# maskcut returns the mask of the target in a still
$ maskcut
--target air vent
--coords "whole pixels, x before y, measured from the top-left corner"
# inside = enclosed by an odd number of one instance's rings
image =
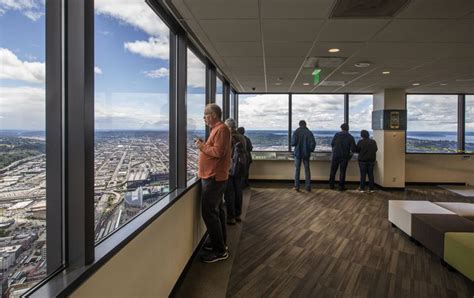
[[[345,60],[347,58],[341,57],[308,57],[305,61],[304,65],[302,65],[306,68],[311,68],[315,67],[322,68],[335,68],[342,64]]]
[[[338,0],[331,14],[331,18],[369,18],[392,17],[404,7],[410,0],[389,0],[391,1],[383,0]]]
[[[345,86],[346,81],[324,81],[320,83],[319,86],[338,87],[341,86]]]

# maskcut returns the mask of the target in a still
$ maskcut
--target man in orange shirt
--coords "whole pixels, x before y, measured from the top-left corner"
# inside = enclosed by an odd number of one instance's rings
[[[226,242],[226,217],[224,209],[223,196],[227,181],[231,164],[231,134],[229,129],[221,120],[221,110],[219,106],[215,104],[209,104],[205,107],[204,116],[204,120],[206,124],[211,130],[208,140],[205,142],[200,139],[195,139],[195,146],[200,150],[198,175],[201,179],[202,193],[201,192],[202,215],[208,231],[210,239],[210,244],[204,245],[204,249],[210,251],[208,254],[202,256],[202,262],[211,263],[227,259],[228,257]]]

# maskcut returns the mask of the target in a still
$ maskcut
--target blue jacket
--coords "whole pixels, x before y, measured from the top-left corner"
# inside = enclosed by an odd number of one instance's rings
[[[349,132],[345,131],[341,131],[337,133],[336,133],[332,140],[331,144],[332,150],[333,158],[339,158],[350,159],[352,156],[352,152],[356,152],[356,146],[355,141],[353,137]]]
[[[314,151],[316,146],[316,142],[313,133],[306,127],[300,127],[292,134],[292,141],[291,145],[295,147],[294,152],[296,158],[309,159],[310,155]]]

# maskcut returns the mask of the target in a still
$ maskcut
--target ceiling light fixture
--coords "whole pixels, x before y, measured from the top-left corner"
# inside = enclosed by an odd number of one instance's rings
[[[311,84],[309,83],[303,83],[304,86],[309,86]]]
[[[278,82],[274,84],[278,86],[282,84],[283,83]]]
[[[336,48],[332,48],[327,51],[331,53],[336,53],[340,51],[340,49]]]
[[[441,83],[440,86],[447,86],[449,84],[445,83]]]
[[[415,86],[419,86],[421,84],[419,83],[414,83],[411,85]]]
[[[356,63],[354,66],[358,68],[365,68],[370,66],[371,64],[370,62],[366,61],[363,61]]]
[[[390,71],[384,71],[381,73],[385,75],[390,74]]]

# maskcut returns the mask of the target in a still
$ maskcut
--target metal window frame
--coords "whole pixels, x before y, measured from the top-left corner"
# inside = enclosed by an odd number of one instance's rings
[[[224,80],[223,83],[223,119],[233,118],[232,114],[231,116],[230,113],[230,83],[229,85],[228,81]]]
[[[466,112],[465,103],[465,94],[458,94],[458,109],[457,138],[457,148],[458,152],[460,152],[464,153],[465,151],[465,110]]]
[[[292,95],[290,92],[289,96],[288,105],[288,112],[289,110],[288,117],[288,151],[291,152],[292,152],[292,148],[291,144],[292,138],[292,100]]]

